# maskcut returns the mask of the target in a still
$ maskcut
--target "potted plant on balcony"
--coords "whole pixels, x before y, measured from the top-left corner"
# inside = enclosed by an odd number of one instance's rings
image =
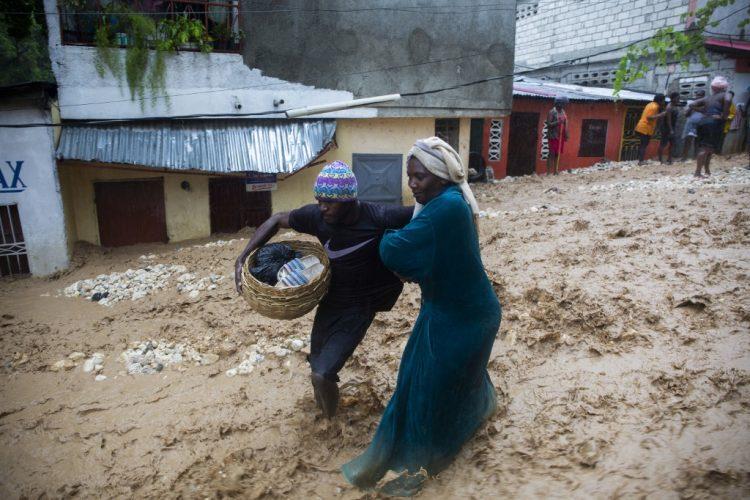
[[[119,80],[124,74],[132,100],[139,99],[143,108],[144,104],[147,87],[153,103],[165,89],[166,71],[165,56],[182,48],[194,46],[204,52],[211,52],[211,38],[200,21],[183,15],[157,22],[147,15],[134,11],[125,4],[112,2],[103,9],[95,35],[96,54],[95,63],[98,73],[103,78],[108,71]],[[124,53],[117,48],[124,48]]]
[[[211,43],[213,40],[206,30],[204,24],[198,19],[190,18],[186,15],[182,14],[170,19],[166,19],[161,21],[158,28],[159,32],[162,36],[158,44],[162,50],[170,51],[198,49],[202,52],[210,52],[212,49]]]

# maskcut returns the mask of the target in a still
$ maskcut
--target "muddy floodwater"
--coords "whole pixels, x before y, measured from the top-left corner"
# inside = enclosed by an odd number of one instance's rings
[[[746,157],[714,160],[712,179],[693,180],[693,164],[635,166],[627,162],[556,177],[510,179],[475,188],[482,212],[480,237],[483,257],[503,306],[503,319],[488,369],[498,392],[499,411],[464,448],[451,468],[429,481],[420,496],[427,498],[554,497],[747,498],[750,493],[750,178]],[[305,360],[313,314],[291,321],[268,320],[251,311],[233,289],[233,262],[250,235],[249,231],[198,241],[107,250],[79,244],[71,270],[51,279],[0,280],[0,498],[78,497],[206,498],[232,496],[247,498],[372,498],[348,485],[339,473],[340,466],[366,448],[395,385],[399,359],[420,305],[419,289],[409,284],[392,312],[378,314],[366,338],[342,372],[342,409],[335,421],[324,421],[314,406]]]

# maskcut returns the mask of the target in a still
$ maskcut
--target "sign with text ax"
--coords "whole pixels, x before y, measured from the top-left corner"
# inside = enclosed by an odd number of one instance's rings
[[[275,191],[277,188],[277,178],[276,174],[269,174],[254,172],[248,172],[246,178],[246,192],[271,191]]]

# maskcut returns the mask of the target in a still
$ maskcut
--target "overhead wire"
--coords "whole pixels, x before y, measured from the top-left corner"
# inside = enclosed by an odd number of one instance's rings
[[[154,117],[143,117],[112,119],[93,119],[55,124],[0,124],[0,128],[51,127],[69,125],[125,123],[135,123],[147,121],[177,121],[202,118],[238,118],[258,116],[282,115],[290,109],[280,110],[275,109],[261,112],[247,113],[203,114]],[[401,97],[415,97],[423,95],[428,95],[491,82],[555,67],[581,60],[589,60],[593,57],[616,51],[622,50],[639,43],[649,40],[653,36],[649,36],[644,38],[632,41],[624,45],[608,49],[595,53],[564,60],[548,65],[507,74],[490,77],[445,87],[419,91],[401,93]],[[175,97],[215,92],[224,92],[234,90],[241,90],[278,85],[284,85],[295,82],[281,82],[277,83],[243,87],[215,89],[188,93],[159,96],[156,98]],[[422,63],[369,70],[339,76],[347,76],[436,63],[476,56],[484,53],[475,53],[469,55]],[[105,101],[93,103],[79,103],[61,106],[74,106],[104,104],[128,101],[133,99],[125,99],[117,101]],[[716,22],[724,20],[748,7],[744,7],[729,14]],[[142,99],[154,99],[153,95]]]

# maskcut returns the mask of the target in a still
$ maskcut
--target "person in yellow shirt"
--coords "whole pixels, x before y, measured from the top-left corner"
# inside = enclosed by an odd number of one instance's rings
[[[721,139],[717,153],[720,154],[722,153],[724,144],[724,140],[730,129],[731,122],[732,122],[736,115],[736,107],[733,101],[735,94],[732,90],[727,92],[731,101],[727,118],[725,122]]]
[[[638,153],[639,165],[645,163],[645,153],[649,142],[651,138],[655,133],[657,124],[657,120],[665,115],[665,95],[661,93],[657,93],[654,97],[653,101],[646,106],[643,111],[640,119],[635,128],[635,134],[640,140]]]

